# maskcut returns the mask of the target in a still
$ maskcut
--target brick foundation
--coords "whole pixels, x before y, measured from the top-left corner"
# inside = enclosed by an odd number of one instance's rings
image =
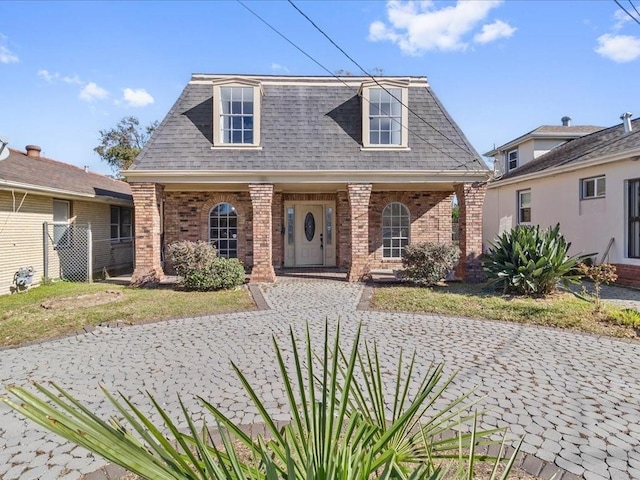
[[[350,229],[351,260],[347,277],[349,282],[360,281],[364,279],[370,274],[369,255],[369,204],[372,188],[372,184],[348,184],[347,189],[349,204],[350,220],[351,218]],[[338,228],[343,228],[341,224]]]
[[[486,185],[466,184],[456,184],[455,189],[459,207],[459,244],[461,252],[461,256],[456,269],[456,275],[466,281],[475,282],[484,280],[485,276],[482,266],[480,257],[482,253],[482,216],[483,204],[486,191]]]
[[[131,282],[135,286],[159,281],[164,275],[161,263],[161,221],[160,214],[163,195],[163,186],[152,183],[130,183],[134,201],[135,229],[135,267]]]
[[[253,210],[253,266],[250,279],[251,283],[270,283],[275,281],[275,273],[272,261],[273,242],[272,209],[274,192],[273,191],[273,185],[267,184],[250,184],[249,189]]]
[[[616,283],[620,285],[633,287],[640,288],[640,266],[632,265],[618,264],[614,264],[616,268],[616,272],[618,276]]]

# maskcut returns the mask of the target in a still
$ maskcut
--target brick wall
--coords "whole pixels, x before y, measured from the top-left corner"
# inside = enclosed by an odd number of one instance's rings
[[[627,286],[636,287],[640,288],[640,266],[619,264],[614,264],[616,268],[616,272],[618,277],[616,284]]]
[[[163,186],[152,183],[139,183],[130,183],[134,201],[135,229],[135,269],[132,278],[132,283],[136,284],[159,280],[164,274],[161,264],[161,243],[160,239],[161,229],[160,207],[163,196]]]
[[[273,258],[272,261],[274,268],[281,268],[284,264],[284,196],[282,192],[275,192],[273,196],[272,215],[272,239],[273,245],[272,254]]]
[[[349,203],[348,195],[346,191],[339,191],[336,195],[336,215],[337,249],[336,253],[337,257],[337,266],[342,269],[348,269],[351,261],[351,237],[350,233],[351,225]]]
[[[482,216],[483,204],[486,191],[486,185],[464,184],[457,184],[455,190],[459,207],[459,244],[461,252],[461,257],[456,270],[456,275],[467,281],[481,281],[485,277],[480,258],[482,251]]]
[[[369,205],[372,187],[372,184],[347,184],[347,191],[349,202],[349,209],[351,221],[350,228],[351,258],[348,275],[348,281],[352,282],[362,280],[370,273],[369,256]],[[337,227],[342,228],[342,224]]]
[[[238,215],[238,258],[249,268],[253,265],[253,230],[251,198],[247,192],[222,193],[214,192],[165,192],[165,198],[164,219],[165,245],[178,241],[188,240],[193,241],[208,241],[209,237],[208,227],[210,211],[215,205],[225,202],[234,206]]]
[[[410,231],[409,242],[414,243],[428,241],[442,243],[451,243],[452,239],[451,231],[452,193],[436,191],[434,192],[373,192],[371,196],[369,214],[369,261],[372,269],[380,269],[397,268],[401,266],[401,260],[383,259],[382,238],[382,214],[384,207],[393,202],[400,202],[409,209],[410,219]]]
[[[272,212],[274,191],[272,184],[250,184],[249,189],[253,210],[253,265],[250,282],[275,282],[275,276],[272,251],[273,247],[273,233]]]

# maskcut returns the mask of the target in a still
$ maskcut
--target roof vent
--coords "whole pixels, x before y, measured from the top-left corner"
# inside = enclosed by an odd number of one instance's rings
[[[572,118],[569,116],[565,116],[561,118],[562,126],[568,127],[572,126],[571,125]]]
[[[621,115],[620,119],[623,120],[624,130],[625,128],[625,133],[630,133],[632,130],[631,122],[631,118],[633,114],[630,112],[626,112]]]
[[[40,157],[41,147],[36,145],[28,145],[25,147],[27,154],[27,156],[32,157]]]

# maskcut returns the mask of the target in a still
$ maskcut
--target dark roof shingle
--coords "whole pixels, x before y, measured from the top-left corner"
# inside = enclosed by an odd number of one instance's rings
[[[298,77],[285,84],[265,82],[261,106],[261,149],[213,149],[213,89],[211,83],[195,82],[189,83],[132,166],[131,170],[383,170],[460,170],[485,171],[487,167],[428,86],[409,86],[409,108],[419,114],[426,122],[409,113],[408,130],[409,151],[384,151],[362,150],[362,128],[361,99],[356,88],[336,83],[305,85],[305,78]]]
[[[2,181],[17,183],[39,188],[61,190],[77,194],[91,195],[99,198],[104,197],[114,198],[132,201],[130,185],[124,181],[115,180],[103,175],[91,172],[87,172],[81,168],[45,157],[30,157],[24,152],[10,148],[10,156],[4,160],[0,161],[0,186]]]
[[[623,124],[600,130],[567,142],[553,149],[530,162],[502,176],[500,180],[512,179],[517,177],[571,164],[576,164],[601,157],[613,155],[640,148],[640,118],[631,122],[632,132],[626,133]]]

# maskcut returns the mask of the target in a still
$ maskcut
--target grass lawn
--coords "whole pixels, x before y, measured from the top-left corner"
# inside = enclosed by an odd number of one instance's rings
[[[57,282],[53,284],[34,288],[24,293],[0,296],[0,346],[12,346],[35,340],[50,338],[73,332],[87,325],[118,321],[128,324],[144,323],[155,320],[246,310],[256,308],[248,291],[244,288],[230,291],[208,292],[186,292],[169,288],[137,289],[116,285],[100,283],[89,284],[81,283]]]
[[[430,313],[454,316],[500,320],[562,328],[616,337],[637,338],[637,331],[629,326],[618,325],[610,321],[613,313],[620,310],[616,307],[607,305],[605,312],[597,314],[593,312],[593,304],[567,292],[558,292],[546,298],[527,298],[504,295],[487,291],[485,285],[452,283],[447,285],[429,288],[401,285],[377,286],[370,307],[375,310]]]

